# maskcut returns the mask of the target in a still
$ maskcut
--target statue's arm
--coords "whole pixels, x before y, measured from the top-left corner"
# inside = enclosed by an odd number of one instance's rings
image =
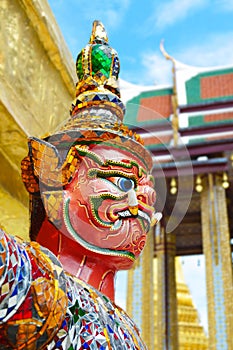
[[[31,274],[31,264],[30,259],[24,247],[18,244],[14,238],[5,234],[1,229],[0,232],[0,323],[3,323],[9,320],[9,318],[17,312],[17,310],[24,300],[30,288],[31,284],[32,275]]]
[[[52,261],[51,256],[36,243],[26,244],[18,242],[15,238],[7,235],[0,229],[0,344],[4,345],[4,349],[18,348],[22,349],[26,349],[34,345],[33,349],[39,349],[51,340],[58,330],[65,316],[67,305],[67,298],[65,290],[65,282],[61,267],[57,265],[57,260]]]

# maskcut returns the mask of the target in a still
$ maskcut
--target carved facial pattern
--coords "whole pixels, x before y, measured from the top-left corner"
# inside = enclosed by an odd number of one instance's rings
[[[80,165],[71,183],[66,185],[64,194],[63,213],[66,230],[66,234],[86,248],[92,251],[111,256],[122,256],[127,258],[133,260],[141,253],[146,241],[146,237],[151,225],[152,216],[154,212],[155,192],[153,188],[153,179],[146,171],[143,166],[143,161],[126,149],[102,143],[98,145],[76,147],[81,159]]]

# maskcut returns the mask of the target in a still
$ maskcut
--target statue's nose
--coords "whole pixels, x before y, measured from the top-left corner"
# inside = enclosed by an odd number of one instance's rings
[[[138,213],[138,202],[136,193],[134,189],[130,189],[132,190],[128,191],[128,202],[129,210],[131,213],[131,214],[136,216]]]

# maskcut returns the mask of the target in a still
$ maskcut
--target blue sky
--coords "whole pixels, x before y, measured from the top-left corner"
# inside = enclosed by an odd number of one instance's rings
[[[160,84],[166,84],[171,82],[171,63],[165,60],[159,49],[160,41],[164,40],[166,49],[175,59],[189,65],[198,66],[224,66],[233,63],[233,52],[232,48],[233,34],[233,0],[146,0],[142,1],[136,0],[94,0],[90,1],[84,0],[48,0],[72,55],[76,59],[77,54],[87,43],[90,36],[93,20],[97,19],[103,22],[108,33],[110,45],[117,50],[121,63],[121,78],[132,83],[147,85]]]
[[[164,58],[160,51],[159,46],[162,38],[167,52],[177,60],[185,64],[199,67],[222,66],[233,65],[233,0],[116,0],[58,0],[48,0],[66,42],[75,61],[79,52],[88,43],[91,32],[93,20],[97,19],[103,22],[108,33],[110,45],[118,52],[121,64],[121,70],[120,77],[129,82],[142,85],[171,84],[171,63]],[[203,257],[188,257],[182,258],[184,263],[183,267],[185,278],[188,284],[201,317],[202,322],[207,330],[206,298],[204,262]],[[125,308],[125,293],[126,275],[120,275],[120,285],[117,289],[117,302]],[[200,259],[201,265],[197,264]]]

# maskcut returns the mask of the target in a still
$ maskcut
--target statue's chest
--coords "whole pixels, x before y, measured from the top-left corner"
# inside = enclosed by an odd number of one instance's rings
[[[126,313],[115,305],[107,298],[89,286],[70,280],[68,288],[69,306],[65,319],[59,331],[51,343],[47,346],[47,350],[63,349],[66,350],[91,349],[98,349],[102,350],[113,349],[117,349],[121,350],[128,349],[134,350],[139,349],[147,349],[140,338],[138,331],[135,325]]]

